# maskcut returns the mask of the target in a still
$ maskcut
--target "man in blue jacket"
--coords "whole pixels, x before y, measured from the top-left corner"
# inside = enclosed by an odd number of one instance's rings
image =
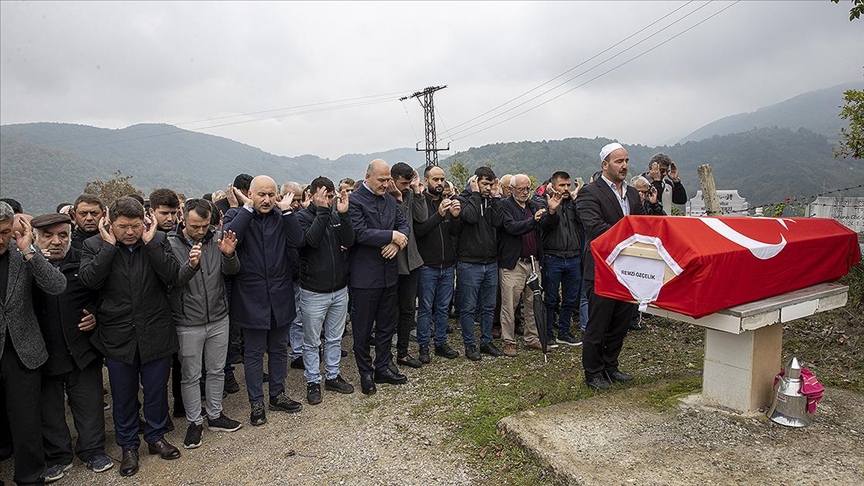
[[[361,379],[361,391],[368,396],[376,392],[376,383],[405,384],[407,380],[392,363],[391,343],[398,319],[397,298],[398,266],[395,258],[398,252],[408,245],[409,226],[395,199],[388,191],[392,178],[388,164],[383,159],[375,159],[368,166],[363,184],[350,195],[349,202],[349,213],[356,240],[351,252],[350,285],[355,303],[355,313],[352,323],[355,357]],[[374,368],[369,349],[372,339],[373,323],[375,327],[375,355]]]
[[[231,287],[230,318],[238,322],[243,331],[245,343],[244,366],[247,390],[251,407],[250,422],[254,425],[264,425],[266,421],[263,399],[263,356],[266,349],[268,355],[269,386],[269,410],[292,413],[301,411],[302,405],[286,396],[284,384],[287,373],[287,354],[289,326],[296,314],[292,279],[288,259],[288,247],[300,248],[304,245],[303,232],[291,207],[291,195],[277,201],[277,185],[270,176],[260,175],[252,180],[249,197],[239,191],[234,192],[244,206],[226,214],[223,232],[234,231],[238,240],[236,252],[242,264]]]

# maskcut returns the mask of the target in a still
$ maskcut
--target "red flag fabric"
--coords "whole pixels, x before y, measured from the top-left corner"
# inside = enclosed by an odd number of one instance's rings
[[[861,258],[856,233],[832,219],[810,218],[687,217],[627,216],[591,243],[591,250],[595,263],[595,293],[620,300],[635,301],[644,305],[651,302],[658,307],[697,318],[731,307],[837,279],[845,275]],[[636,241],[654,246],[665,264],[672,268],[673,279],[663,284],[662,268],[666,266],[656,260],[620,254]]]

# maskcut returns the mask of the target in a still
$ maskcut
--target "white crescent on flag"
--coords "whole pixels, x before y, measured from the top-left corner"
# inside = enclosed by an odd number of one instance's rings
[[[783,250],[787,243],[785,237],[781,234],[781,241],[778,243],[768,243],[755,240],[738,232],[719,219],[713,218],[705,218],[699,217],[698,219],[721,236],[747,249],[757,258],[763,260],[767,260],[773,258]],[[787,230],[788,227],[783,219],[774,219]]]

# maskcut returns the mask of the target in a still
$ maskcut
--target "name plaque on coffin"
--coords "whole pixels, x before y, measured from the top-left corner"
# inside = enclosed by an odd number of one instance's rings
[[[834,220],[814,218],[684,217],[627,216],[591,243],[591,250],[595,263],[595,292],[606,297],[637,302],[643,308],[649,304],[695,318],[703,317],[721,310],[837,279],[847,274],[850,268],[861,260],[856,233]]]

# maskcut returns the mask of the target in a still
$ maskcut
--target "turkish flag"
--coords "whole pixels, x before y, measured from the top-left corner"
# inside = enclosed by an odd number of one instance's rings
[[[851,267],[860,261],[860,250],[856,233],[832,219],[810,218],[688,217],[627,216],[591,243],[591,251],[595,261],[595,292],[606,297],[645,304],[651,302],[658,307],[697,318],[731,307],[837,279],[847,274]],[[625,250],[637,242],[656,248],[656,258],[640,258]]]

